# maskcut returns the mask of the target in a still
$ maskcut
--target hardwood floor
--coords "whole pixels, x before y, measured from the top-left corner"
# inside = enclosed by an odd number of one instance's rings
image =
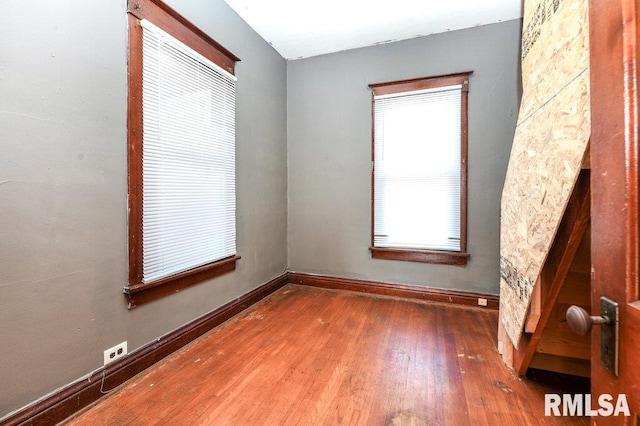
[[[544,418],[544,393],[563,393],[560,381],[555,388],[542,381],[522,379],[504,367],[496,349],[497,312],[479,309],[291,285],[287,285],[278,291],[110,393],[105,399],[66,421],[65,425],[142,425],[159,424],[182,425],[308,425],[325,424],[364,425],[475,425],[588,424],[587,418]]]

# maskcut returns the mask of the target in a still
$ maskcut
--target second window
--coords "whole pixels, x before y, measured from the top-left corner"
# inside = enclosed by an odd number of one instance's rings
[[[467,103],[470,72],[458,74],[370,85],[373,91],[373,164],[372,243],[371,250],[373,257],[381,258],[464,265],[468,257],[466,250]]]

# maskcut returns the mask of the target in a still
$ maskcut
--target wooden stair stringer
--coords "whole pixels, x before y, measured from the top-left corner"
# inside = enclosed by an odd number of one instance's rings
[[[512,366],[518,374],[523,375],[527,372],[552,312],[586,230],[590,220],[590,173],[589,169],[582,169],[568,203],[554,240],[541,273],[540,281],[542,302],[539,320],[533,333],[523,333],[517,349],[513,350]]]

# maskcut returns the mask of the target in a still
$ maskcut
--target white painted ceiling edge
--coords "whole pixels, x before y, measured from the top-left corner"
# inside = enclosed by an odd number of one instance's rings
[[[506,21],[522,17],[522,0],[313,0],[224,0],[227,4],[279,53],[286,59],[298,59],[362,47]]]

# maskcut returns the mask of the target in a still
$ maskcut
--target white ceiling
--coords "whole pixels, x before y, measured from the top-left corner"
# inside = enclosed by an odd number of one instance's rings
[[[310,0],[225,0],[236,12],[286,59],[296,59],[443,32],[516,19],[522,17],[522,0]]]

